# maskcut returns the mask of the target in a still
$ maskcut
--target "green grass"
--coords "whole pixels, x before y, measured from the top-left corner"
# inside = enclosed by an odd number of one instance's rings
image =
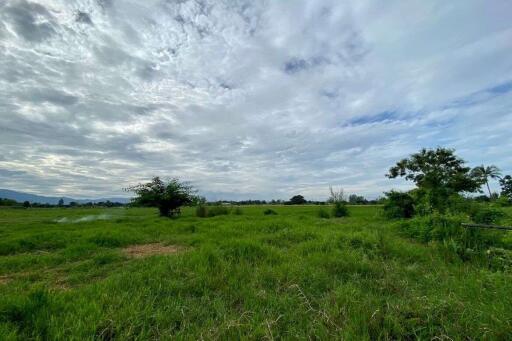
[[[402,236],[397,223],[382,219],[379,207],[349,207],[350,217],[329,219],[319,217],[317,206],[271,207],[278,215],[263,215],[264,207],[242,207],[243,215],[222,215],[209,218],[196,218],[194,209],[185,209],[179,219],[158,218],[154,209],[0,209],[0,340],[147,339],[346,339],[350,340],[379,339],[508,339],[512,333],[512,276],[511,272],[491,271],[479,262],[464,262],[449,253],[438,243],[422,244]],[[124,246],[154,242],[182,246],[184,251],[177,254],[130,259],[121,251]],[[97,216],[104,220],[85,221],[85,216]]]

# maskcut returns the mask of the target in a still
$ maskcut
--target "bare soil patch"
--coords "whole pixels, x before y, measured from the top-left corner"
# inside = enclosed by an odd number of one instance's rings
[[[161,243],[152,243],[150,244],[146,244],[134,245],[124,248],[123,251],[124,254],[130,257],[137,258],[141,258],[156,255],[175,254],[184,250],[184,248],[180,246],[172,245],[165,245]]]

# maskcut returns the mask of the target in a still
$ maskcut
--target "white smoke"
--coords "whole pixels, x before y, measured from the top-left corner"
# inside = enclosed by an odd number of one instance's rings
[[[98,220],[108,220],[112,218],[112,216],[108,214],[102,214],[98,215],[90,215],[74,219],[72,219],[65,217],[54,220],[58,223],[73,223],[86,222]]]

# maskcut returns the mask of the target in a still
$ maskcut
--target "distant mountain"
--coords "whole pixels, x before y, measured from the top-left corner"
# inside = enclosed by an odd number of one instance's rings
[[[127,203],[130,201],[130,198],[122,198],[118,197],[91,199],[76,199],[68,197],[63,197],[43,196],[21,192],[5,189],[0,189],[0,198],[15,200],[18,202],[28,201],[32,203],[37,203],[44,204],[46,203],[54,205],[58,204],[58,203],[61,198],[64,200],[64,204],[68,204],[71,202],[76,202],[82,204],[90,202],[94,203],[99,202],[106,202],[107,200],[112,202]]]

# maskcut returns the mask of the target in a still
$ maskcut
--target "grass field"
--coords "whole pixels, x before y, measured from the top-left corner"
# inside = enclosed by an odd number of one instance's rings
[[[401,237],[396,223],[382,219],[379,207],[350,207],[350,218],[320,219],[316,206],[272,207],[278,215],[263,216],[264,207],[243,207],[243,214],[201,218],[196,218],[193,209],[186,209],[179,219],[158,218],[154,209],[0,209],[0,340],[155,339],[408,339],[475,339],[504,340],[512,336],[512,276],[511,272],[491,271],[481,262],[463,262],[437,244],[423,244]],[[126,249],[134,244],[143,245],[138,249]]]

